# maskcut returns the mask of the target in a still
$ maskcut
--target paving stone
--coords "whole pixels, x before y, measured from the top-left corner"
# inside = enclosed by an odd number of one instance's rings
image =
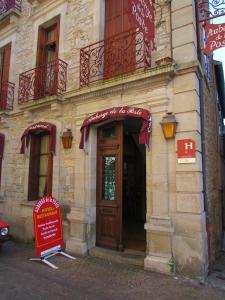
[[[95,300],[104,299],[129,299],[133,300],[137,299],[168,300],[178,300],[182,299],[187,300],[197,299],[212,300],[220,300],[225,299],[225,292],[214,288],[207,284],[203,284],[184,278],[175,278],[159,274],[144,271],[142,268],[129,265],[121,264],[89,256],[72,260],[66,258],[62,256],[55,256],[48,260],[56,264],[60,269],[54,270],[41,263],[29,261],[29,257],[34,257],[34,247],[31,245],[19,244],[11,242],[5,244],[0,255],[0,286],[1,294],[0,299],[24,299],[22,300],[31,299],[73,299]]]

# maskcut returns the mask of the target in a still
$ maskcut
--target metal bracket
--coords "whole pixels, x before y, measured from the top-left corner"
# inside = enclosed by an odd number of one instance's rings
[[[60,254],[68,258],[75,260],[76,258],[60,250],[60,251],[55,252],[51,254],[47,255],[43,257],[37,258],[31,258],[28,260],[33,261],[40,261],[44,263],[50,267],[54,269],[58,269],[58,267],[57,266],[53,264],[48,261],[49,258],[58,254]]]

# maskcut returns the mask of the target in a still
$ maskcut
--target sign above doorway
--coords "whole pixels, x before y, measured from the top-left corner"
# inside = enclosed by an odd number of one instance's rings
[[[144,144],[149,145],[149,135],[151,131],[152,122],[151,121],[151,116],[150,112],[146,110],[141,108],[125,106],[126,107],[115,107],[98,112],[85,119],[81,127],[81,138],[79,148],[81,149],[85,149],[85,143],[87,142],[90,128],[91,125],[97,124],[105,121],[110,119],[115,120],[117,120],[123,118],[141,118],[142,120],[142,125],[139,134],[139,144]]]

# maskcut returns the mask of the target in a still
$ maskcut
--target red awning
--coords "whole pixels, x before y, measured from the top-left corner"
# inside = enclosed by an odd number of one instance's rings
[[[149,145],[149,134],[151,130],[151,117],[150,112],[146,110],[141,108],[133,107],[125,106],[127,107],[116,107],[102,111],[96,113],[89,117],[85,119],[81,127],[81,138],[79,147],[80,149],[84,149],[84,145],[87,140],[88,140],[89,130],[91,125],[100,123],[110,119],[115,120],[121,118],[141,118],[142,120],[142,124],[139,135],[139,144],[144,144]]]
[[[43,132],[48,131],[51,136],[50,142],[49,149],[53,154],[55,154],[56,140],[56,126],[50,123],[46,122],[39,122],[37,123],[32,125],[25,130],[21,138],[21,146],[20,153],[23,154],[25,153],[25,149],[28,148],[30,140],[30,136],[33,134],[40,132]]]
[[[1,133],[0,134],[0,158],[4,157],[3,156],[4,149],[5,139],[5,135]]]

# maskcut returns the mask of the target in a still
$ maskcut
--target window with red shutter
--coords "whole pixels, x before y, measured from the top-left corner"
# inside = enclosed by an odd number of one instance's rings
[[[38,35],[37,56],[36,63],[37,69],[36,67],[35,86],[35,99],[41,98],[49,94],[50,95],[56,94],[57,90],[57,85],[56,81],[57,77],[57,65],[56,60],[58,59],[59,39],[59,33],[60,17],[59,16],[44,24],[39,27]]]
[[[10,67],[11,48],[11,43],[10,43],[5,46],[1,48],[0,49],[0,110],[1,110],[5,107],[6,103],[3,102],[6,101],[8,90],[9,75]]]
[[[44,24],[39,27],[38,36],[37,55],[36,66],[46,65],[48,63],[58,58],[59,38],[60,18],[59,16],[55,18],[53,19],[55,20],[50,21],[45,24]],[[51,24],[50,26],[47,24]]]
[[[30,157],[29,175],[28,194],[28,201],[32,201],[36,200],[44,195],[48,195],[52,193],[52,174],[53,160],[53,156],[49,148],[51,136],[47,132],[43,132],[38,134],[34,134],[31,136]]]
[[[128,0],[105,0],[105,30],[104,65],[104,77],[105,79],[135,70],[135,40],[136,36],[135,34],[135,30],[129,20],[128,15]]]
[[[4,82],[8,82],[9,80],[10,63],[11,51],[11,43],[10,43],[5,46],[1,48],[0,49],[0,79],[1,87]]]

